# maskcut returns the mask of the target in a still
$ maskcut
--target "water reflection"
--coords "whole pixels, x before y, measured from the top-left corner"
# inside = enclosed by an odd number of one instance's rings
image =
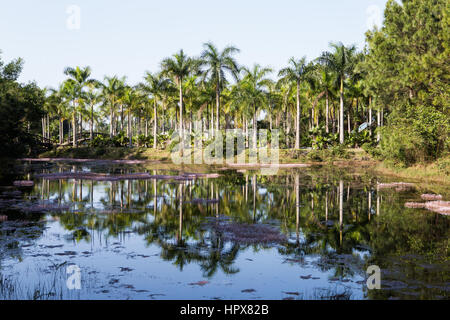
[[[290,170],[275,176],[261,176],[252,172],[223,171],[218,179],[203,178],[185,181],[147,180],[97,181],[76,179],[52,180],[42,178],[38,179],[30,195],[38,200],[71,206],[63,213],[47,213],[71,236],[65,238],[76,246],[86,243],[93,249],[101,251],[104,246],[119,241],[123,247],[133,249],[133,244],[126,244],[131,234],[148,246],[157,246],[161,261],[169,262],[180,271],[193,264],[200,268],[202,277],[214,278],[219,272],[230,276],[239,274],[244,266],[238,255],[270,253],[265,263],[276,265],[287,263],[292,266],[291,274],[281,275],[287,279],[291,277],[299,278],[297,267],[313,269],[327,277],[317,282],[318,287],[329,288],[337,283],[361,282],[349,288],[354,297],[364,298],[415,297],[419,294],[423,298],[448,297],[448,253],[449,225],[448,218],[427,212],[407,210],[403,208],[404,199],[418,196],[412,193],[396,193],[392,191],[380,191],[377,187],[377,176],[346,175],[341,172],[305,171]],[[209,226],[225,218],[241,223],[269,224],[277,227],[289,239],[284,244],[272,245],[263,243],[250,245],[236,241],[224,240],[224,235]],[[367,291],[364,286],[365,269],[372,264],[378,264],[386,273],[385,289],[380,291]],[[267,273],[264,279],[269,286],[277,286]],[[400,288],[389,286],[392,281],[402,282],[406,285]],[[72,172],[96,169],[73,166]],[[114,171],[122,173],[135,169],[119,168]],[[96,258],[92,255],[91,260],[95,264]],[[162,174],[153,169],[152,174]],[[433,266],[425,269],[424,264]]]

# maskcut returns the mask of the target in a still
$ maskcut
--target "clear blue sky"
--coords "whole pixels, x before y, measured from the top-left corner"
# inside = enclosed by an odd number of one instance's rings
[[[145,70],[157,71],[161,60],[182,48],[190,55],[197,55],[201,52],[203,43],[210,40],[221,48],[230,43],[241,49],[241,53],[237,56],[239,63],[247,65],[257,63],[277,69],[283,67],[291,56],[300,57],[305,55],[311,60],[328,48],[329,41],[342,41],[346,44],[356,44],[361,50],[364,44],[364,34],[367,30],[368,20],[377,19],[377,13],[368,9],[374,6],[383,12],[386,0],[234,0],[221,1],[207,0],[161,0],[157,1],[131,0],[127,1],[105,0],[85,1],[43,0],[16,0],[2,2],[0,14],[0,48],[3,60],[21,57],[26,61],[20,81],[36,80],[40,86],[55,86],[64,79],[63,70],[66,66],[91,66],[94,78],[101,79],[106,75],[127,76],[129,83],[134,84],[141,81]],[[80,7],[80,29],[71,31],[67,26],[67,20],[72,16],[65,11],[71,4]]]

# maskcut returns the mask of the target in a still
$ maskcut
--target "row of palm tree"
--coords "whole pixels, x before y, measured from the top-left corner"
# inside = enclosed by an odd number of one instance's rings
[[[346,46],[341,43],[331,43],[331,51],[325,52],[315,60],[308,62],[305,57],[298,59],[291,57],[287,66],[279,71],[277,82],[272,79],[273,69],[256,64],[251,67],[238,65],[235,56],[240,50],[230,45],[220,51],[212,42],[204,43],[204,49],[198,57],[190,57],[182,50],[162,61],[158,72],[146,72],[142,82],[134,86],[128,85],[125,77],[105,77],[103,82],[93,79],[89,67],[66,68],[64,72],[68,78],[56,89],[51,89],[47,104],[47,110],[51,120],[44,121],[43,132],[50,139],[49,121],[59,125],[58,144],[64,144],[63,124],[65,120],[71,128],[68,133],[68,139],[76,147],[83,130],[83,120],[89,121],[89,140],[93,139],[95,122],[99,132],[106,133],[107,127],[111,138],[126,130],[131,147],[133,136],[142,134],[142,124],[145,124],[145,136],[149,137],[149,122],[152,126],[153,148],[158,148],[158,135],[169,129],[178,129],[181,134],[188,130],[192,134],[194,121],[201,121],[205,128],[218,130],[232,128],[243,128],[247,137],[250,126],[253,130],[252,142],[256,145],[258,123],[261,118],[270,123],[270,129],[279,128],[285,133],[287,147],[298,149],[302,146],[301,133],[307,133],[308,129],[323,126],[327,134],[339,132],[339,142],[343,145],[345,134],[345,110],[347,114],[347,125],[349,133],[366,120],[372,123],[372,105],[375,98],[365,89],[364,76],[364,53],[356,51],[355,46]],[[295,128],[295,142],[292,147],[290,139],[291,127]]]

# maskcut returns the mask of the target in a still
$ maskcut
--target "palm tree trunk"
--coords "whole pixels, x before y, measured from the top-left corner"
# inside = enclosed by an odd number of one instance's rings
[[[273,128],[272,114],[270,111],[269,116],[269,126],[271,132]]]
[[[296,125],[296,134],[295,149],[299,149],[300,147],[300,83],[301,82],[297,81],[297,106]]]
[[[162,106],[162,115],[161,126],[162,134],[165,134],[165,127],[166,123],[165,112],[165,105],[163,101]]]
[[[131,123],[131,110],[129,110],[128,119],[128,131],[129,143],[129,147],[132,147],[132,140]]]
[[[45,142],[45,132],[46,128],[45,121],[45,117],[42,117],[41,121],[42,131],[42,142]]]
[[[249,144],[248,127],[248,122],[246,117],[244,117],[245,131],[245,147],[248,148]]]
[[[157,112],[156,101],[156,97],[154,100],[154,133],[153,131],[154,139],[153,148],[156,149],[157,147],[157,123],[158,125],[157,118]]]
[[[123,104],[121,104],[121,131],[125,130],[124,129],[124,113]]]
[[[216,95],[216,130],[219,131],[220,129],[220,120],[219,116],[220,100],[220,91],[219,84],[217,84]]]
[[[347,113],[347,125],[348,133],[350,136],[351,132],[351,115],[350,108]]]
[[[138,124],[137,125],[138,131],[137,135],[140,136],[142,131],[141,116],[141,110],[138,110],[138,115],[137,120]]]
[[[379,110],[377,110],[377,127],[380,127],[381,125],[381,114]],[[380,140],[380,134],[378,131],[377,136],[377,142],[381,141]]]
[[[344,144],[344,91],[343,93],[344,87],[344,80],[342,76],[341,78],[340,97],[340,115],[339,130],[339,134],[340,144]]]
[[[214,135],[214,111],[213,104],[211,104],[211,120],[210,127],[212,135],[213,137]]]
[[[79,117],[80,121],[79,132],[79,137],[82,138],[83,130],[82,123],[83,125],[83,119],[81,113],[80,115],[80,119]]]
[[[336,107],[333,101],[332,102],[333,107],[332,118],[332,131],[334,135],[336,132],[336,122],[338,122],[338,120],[336,116]]]
[[[63,142],[63,125],[61,117],[59,120],[59,144],[62,144]]]
[[[47,114],[47,124],[46,122],[47,126],[47,137],[50,141],[50,121],[49,114]]]
[[[113,121],[113,117],[114,101],[111,106],[110,115],[110,138],[114,137],[113,136],[113,125],[114,125]]]
[[[148,113],[146,110],[145,121],[145,136],[147,139],[148,135]]]
[[[90,141],[94,140],[93,139],[93,119],[94,107],[92,104],[91,106],[90,123]]]
[[[180,137],[182,138],[184,137],[183,130],[183,99],[182,84],[182,80],[180,77],[179,82],[179,93],[180,103],[179,101],[180,115],[179,123]],[[182,141],[181,144],[182,149],[184,144]]]
[[[253,147],[256,148],[257,148],[257,110],[255,104],[254,107],[253,124]]]
[[[75,110],[72,115],[72,126],[73,134],[72,139],[73,139],[72,141],[73,147],[76,147],[77,143],[76,138],[76,119]]]

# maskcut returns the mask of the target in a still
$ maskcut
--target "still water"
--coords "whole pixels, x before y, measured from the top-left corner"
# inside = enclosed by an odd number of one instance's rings
[[[34,187],[20,189],[21,193],[5,189],[0,190],[0,299],[446,299],[450,298],[449,217],[421,209],[408,209],[403,206],[406,201],[419,201],[422,189],[380,189],[377,184],[396,180],[372,174],[367,170],[317,167],[281,170],[274,176],[263,176],[259,171],[215,170],[198,167],[176,169],[162,165],[150,167],[135,165],[41,163],[37,164],[23,163],[20,167],[24,178],[34,180]],[[184,173],[208,171],[221,174],[214,178],[200,176],[190,179],[105,180],[69,178],[56,178],[48,173],[86,172],[119,174],[142,173],[179,176]],[[253,241],[227,234],[214,225],[267,227],[256,230]],[[381,290],[367,289],[367,267],[377,265],[381,270]],[[279,233],[282,240],[272,243],[263,237],[266,230]],[[78,290],[75,275],[80,279]]]

